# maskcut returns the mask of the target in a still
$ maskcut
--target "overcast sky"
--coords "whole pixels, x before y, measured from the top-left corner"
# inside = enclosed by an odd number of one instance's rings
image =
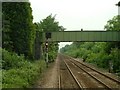
[[[67,29],[65,30],[81,30],[79,29],[83,28],[83,30],[102,30],[104,29],[104,25],[106,24],[108,20],[113,18],[113,16],[118,15],[118,7],[114,5],[120,0],[35,0],[28,0],[31,2],[31,6],[33,11],[33,18],[34,16],[33,22],[41,22],[39,21],[45,18],[49,15],[52,14],[53,16],[56,15],[56,21],[60,22],[59,23],[59,25],[61,25]],[[60,47],[64,47],[63,46],[68,43],[60,43]]]

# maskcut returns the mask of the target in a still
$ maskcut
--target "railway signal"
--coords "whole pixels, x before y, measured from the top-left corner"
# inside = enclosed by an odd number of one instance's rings
[[[45,55],[46,67],[48,67],[48,42],[46,40],[45,45]]]
[[[51,34],[52,33],[49,32],[45,33],[46,40],[45,47],[46,48],[45,51],[46,52],[45,57],[46,65],[48,69],[48,44],[49,46],[48,41],[50,37],[51,39]]]
[[[45,45],[46,49],[48,49],[48,42],[46,42]]]
[[[51,33],[49,32],[47,32],[45,36],[46,36],[46,39],[51,38]]]

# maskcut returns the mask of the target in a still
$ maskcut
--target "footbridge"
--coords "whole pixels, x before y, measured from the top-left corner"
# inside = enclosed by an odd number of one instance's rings
[[[47,42],[45,41],[54,42],[69,42],[80,41],[87,42],[85,41],[90,42],[107,42],[116,41],[120,41],[120,31],[61,31],[57,32],[44,32],[42,35],[42,42]]]

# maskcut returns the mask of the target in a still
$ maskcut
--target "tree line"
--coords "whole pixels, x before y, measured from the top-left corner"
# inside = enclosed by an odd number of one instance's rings
[[[69,55],[76,58],[82,58],[83,60],[84,61],[96,64],[97,66],[108,69],[112,68],[112,71],[110,72],[119,73],[120,75],[120,42],[74,42],[70,45],[67,45],[60,50],[62,54],[63,53]],[[115,16],[110,20],[108,21],[104,28],[107,31],[111,31],[115,30],[116,31],[120,31],[120,16],[118,15],[119,16]]]

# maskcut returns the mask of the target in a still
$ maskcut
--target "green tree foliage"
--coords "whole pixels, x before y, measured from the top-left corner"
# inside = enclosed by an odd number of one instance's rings
[[[12,42],[10,36],[10,30],[11,32],[10,28],[10,24],[6,19],[6,22],[4,18],[5,16],[3,13],[2,19],[3,17],[2,21],[3,19],[2,24],[2,47],[5,48],[10,51],[12,50],[12,46],[11,48]]]
[[[109,55],[113,57],[110,57],[113,59],[111,59],[113,63],[113,70],[114,72],[118,72],[119,71],[120,73],[120,66],[119,68],[120,64],[120,56],[119,58],[120,54],[119,52],[120,50],[120,42],[107,42],[105,48],[106,53],[111,54]],[[105,30],[110,31],[108,30],[113,31],[120,31],[120,15],[116,15],[118,16],[114,16],[111,20],[109,20],[105,26]]]
[[[114,48],[113,50],[112,48],[110,55],[108,56],[110,56],[113,63],[113,71],[115,72],[119,72],[120,74],[120,49],[116,48]]]
[[[93,63],[99,66],[100,67],[104,68],[108,68],[109,64],[108,63],[110,59],[108,54],[106,52],[105,54],[104,47],[105,43],[101,42],[85,42],[85,43],[79,46],[79,48],[77,48],[75,44],[74,43],[68,46],[66,50],[66,47],[62,48],[61,51],[63,50],[64,52],[62,53],[64,53],[71,56],[75,58],[81,58],[86,61],[92,63]],[[75,46],[74,48],[71,46]]]
[[[37,26],[39,29],[39,31],[46,32],[59,31],[63,31],[66,29],[62,26],[59,26],[59,21],[58,23],[55,19],[55,16],[52,17],[52,15],[47,16],[44,20],[43,18],[42,22],[41,20],[39,24],[37,24]],[[49,54],[48,52],[49,56],[49,62],[55,61],[53,60],[56,58],[58,50],[58,43],[56,42],[49,42],[48,49]],[[45,48],[44,46],[43,48]]]
[[[62,47],[60,50],[61,53],[67,52],[69,49],[69,45],[65,45],[65,47]],[[72,45],[71,44],[71,46],[72,46]]]
[[[46,17],[46,18],[41,21],[40,20],[41,27],[40,25],[41,29],[45,32],[56,31],[64,31],[66,29],[62,26],[59,26],[59,22],[55,21],[55,16],[52,17],[52,14]]]
[[[3,43],[4,49],[5,47],[8,51],[9,49],[9,47],[6,47],[10,45],[10,49],[11,47],[13,52],[14,51],[19,54],[25,54],[25,56],[32,56],[34,40],[35,36],[35,32],[32,21],[33,20],[32,11],[31,6],[30,8],[30,3],[28,2],[13,2],[15,3],[9,2],[3,2],[2,7],[3,5],[2,10],[2,12],[4,17],[3,19],[4,21],[8,21],[9,23],[9,28],[7,28],[4,26],[3,33]],[[8,40],[6,37],[6,36],[9,38]],[[2,24],[4,25],[6,24]]]
[[[110,20],[108,21],[104,28],[106,29],[104,30],[111,31],[120,31],[120,15],[116,16],[115,16]],[[105,51],[110,54],[111,49],[114,48],[119,48],[120,50],[120,42],[108,42],[107,44],[106,42]]]
[[[116,15],[118,16],[114,16],[111,20],[108,21],[104,28],[106,29],[104,30],[111,31],[120,31],[120,15]]]
[[[74,45],[78,48],[83,44],[85,43],[83,42],[73,42]]]

